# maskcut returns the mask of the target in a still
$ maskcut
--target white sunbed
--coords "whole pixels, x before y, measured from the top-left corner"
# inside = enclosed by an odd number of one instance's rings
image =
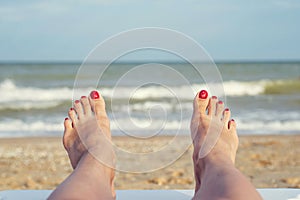
[[[115,193],[117,193],[117,199],[122,200],[135,200],[133,199],[141,200],[139,199],[147,200],[151,200],[155,199],[160,200],[190,200],[194,194],[194,190],[119,190]],[[42,200],[47,198],[52,191],[50,190],[8,190],[6,191],[0,191],[0,200]],[[271,189],[258,189],[259,192],[265,200],[300,200],[300,189],[273,188]]]

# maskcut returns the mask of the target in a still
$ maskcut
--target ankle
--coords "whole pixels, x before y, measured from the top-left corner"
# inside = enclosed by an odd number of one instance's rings
[[[224,168],[235,168],[234,164],[231,159],[227,156],[221,155],[217,155],[219,154],[214,155],[212,151],[209,155],[201,159],[197,159],[199,160],[195,162],[195,170],[198,170],[200,173],[200,181],[204,174],[211,169]]]
[[[94,177],[92,178],[99,177],[99,180],[107,180],[107,183],[111,184],[113,180],[113,169],[107,166],[93,157],[89,152],[85,153],[84,153],[81,158],[78,165],[77,164],[76,171],[78,167],[79,168],[83,171],[89,176],[90,176]]]

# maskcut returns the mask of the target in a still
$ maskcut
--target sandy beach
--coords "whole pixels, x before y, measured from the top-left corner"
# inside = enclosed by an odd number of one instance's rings
[[[54,189],[72,170],[69,160],[61,142],[61,138],[1,138],[0,143],[0,190],[19,189]],[[240,136],[240,144],[236,162],[237,167],[250,179],[257,188],[288,188],[300,188],[300,135],[290,135],[286,136],[272,135],[266,136]],[[117,172],[115,181],[116,189],[194,189],[193,167],[191,157],[192,151],[191,147],[182,157],[172,164],[165,168],[149,173],[135,174],[131,173]],[[130,146],[138,151],[139,146],[129,141],[124,137],[114,137],[114,142],[120,146]],[[170,140],[170,137],[160,137],[155,140],[162,142]]]

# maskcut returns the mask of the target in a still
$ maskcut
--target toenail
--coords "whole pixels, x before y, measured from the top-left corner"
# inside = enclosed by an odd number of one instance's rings
[[[70,111],[73,111],[74,109],[75,108],[70,108]]]
[[[81,101],[77,100],[76,99],[75,103],[79,103]]]
[[[228,130],[230,127],[232,122],[234,122],[234,119],[231,119],[228,124]]]
[[[199,93],[199,98],[202,99],[206,99],[208,95],[207,91],[205,90],[201,90]]]
[[[68,120],[68,118],[65,118],[65,120]]]
[[[212,96],[212,99],[217,99],[217,96]]]
[[[226,108],[225,111],[229,111],[229,108]]]
[[[100,97],[98,92],[96,91],[92,91],[90,94],[91,98],[94,99],[99,99],[99,97]]]
[[[219,101],[218,104],[223,104],[223,102],[221,101]]]
[[[81,98],[86,98],[86,96],[81,96]]]

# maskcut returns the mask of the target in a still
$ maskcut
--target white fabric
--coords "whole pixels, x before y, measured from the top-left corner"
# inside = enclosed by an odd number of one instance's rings
[[[194,191],[192,190],[117,190],[117,200],[135,200],[133,199],[141,200],[139,199],[147,200],[151,200],[155,199],[162,200],[189,200],[192,198]],[[6,191],[0,191],[0,200],[43,200],[47,198],[52,191],[50,190],[8,190]],[[265,200],[300,200],[300,189],[271,188],[273,189],[258,189],[259,192]]]

